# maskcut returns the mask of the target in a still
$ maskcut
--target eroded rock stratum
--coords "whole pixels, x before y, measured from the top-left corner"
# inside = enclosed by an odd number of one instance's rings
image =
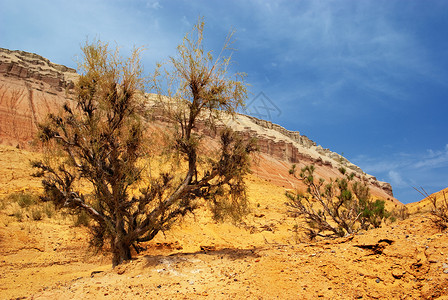
[[[65,101],[70,101],[73,97],[73,89],[78,75],[74,69],[53,63],[39,55],[22,51],[16,51],[0,48],[0,143],[25,148],[29,147],[36,135],[38,123],[43,121],[46,115],[51,112],[57,112]],[[289,175],[289,169],[293,163],[299,168],[309,164],[317,165],[316,174],[327,179],[340,176],[338,168],[342,166],[355,173],[356,178],[365,178],[369,183],[373,195],[385,199],[389,198],[394,204],[399,204],[393,197],[392,188],[389,183],[379,181],[373,176],[364,173],[362,169],[355,165],[339,154],[323,148],[307,137],[296,131],[291,131],[271,122],[240,114],[233,120],[226,122],[244,136],[258,138],[259,156],[254,165],[254,169],[260,177],[270,180],[274,183],[289,188],[300,188],[300,182]],[[208,130],[204,123],[199,130]]]

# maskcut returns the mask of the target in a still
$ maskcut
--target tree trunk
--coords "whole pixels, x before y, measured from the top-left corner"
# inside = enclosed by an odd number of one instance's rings
[[[132,256],[131,255],[131,250],[130,245],[125,244],[124,242],[117,237],[116,237],[114,243],[113,241],[112,249],[113,257],[112,261],[113,267],[114,267],[124,262],[124,261],[131,260]]]

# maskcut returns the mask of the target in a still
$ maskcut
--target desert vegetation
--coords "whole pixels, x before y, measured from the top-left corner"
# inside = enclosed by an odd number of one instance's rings
[[[227,75],[230,57],[214,56],[203,48],[203,21],[199,20],[193,31],[185,36],[176,56],[158,68],[152,78],[150,87],[158,92],[158,112],[171,122],[172,126],[168,128],[167,153],[178,161],[176,168],[164,168],[147,180],[143,182],[144,161],[150,152],[157,152],[160,143],[152,150],[145,130],[149,112],[142,92],[146,86],[140,61],[140,49],[135,49],[129,58],[121,59],[118,50],[112,51],[107,43],[97,41],[82,48],[84,59],[80,65],[81,74],[76,86],[75,105],[64,104],[62,114],[50,114],[46,122],[40,125],[39,137],[50,156],[32,164],[37,170],[36,175],[43,178],[44,195],[40,198],[45,202],[52,202],[59,208],[68,208],[78,214],[88,214],[92,220],[89,224],[92,235],[91,245],[101,248],[108,246],[113,255],[112,262],[114,267],[131,258],[131,248],[140,251],[139,243],[152,240],[160,231],[164,231],[181,218],[201,205],[209,206],[219,220],[229,215],[235,218],[244,214],[247,209],[244,176],[249,170],[249,154],[256,148],[253,140],[245,142],[228,128],[222,128],[218,131],[214,124],[222,112],[232,114],[246,99],[246,88],[242,74]],[[200,117],[206,117],[210,125],[220,136],[218,148],[212,156],[202,157],[202,136],[194,130]],[[222,51],[227,51],[231,40],[231,34]],[[90,197],[81,187],[90,186]]]
[[[429,200],[431,206],[430,209],[431,219],[434,224],[441,230],[446,230],[448,227],[448,202],[445,191],[441,191],[440,197],[437,197],[437,194],[433,194],[429,195],[423,187],[420,187],[420,189],[414,188],[418,192],[427,199]]]
[[[315,169],[313,165],[302,167],[299,177],[307,188],[305,193],[297,193],[285,192],[288,199],[287,204],[291,213],[297,216],[303,217],[308,226],[306,229],[309,237],[313,239],[318,236],[329,237],[341,237],[355,233],[360,230],[367,230],[372,227],[376,228],[380,226],[382,221],[390,217],[390,213],[385,208],[385,204],[384,200],[371,200],[368,186],[365,182],[354,180],[354,174],[348,174],[344,168],[339,169],[343,177],[333,180],[333,179],[327,184],[323,178],[315,178],[314,173]],[[289,173],[295,176],[295,165],[294,164]]]
[[[30,149],[29,135],[2,127],[0,137],[8,135],[10,146],[0,144],[0,299],[40,298],[45,299],[191,299],[204,298],[291,299],[438,299],[448,293],[448,210],[447,189],[430,195],[420,188],[425,199],[418,203],[403,204],[393,197],[391,185],[378,180],[327,149],[311,146],[312,141],[271,122],[238,115],[229,119],[244,102],[247,94],[244,74],[234,74],[230,58],[232,32],[227,38],[222,52],[208,52],[204,46],[204,24],[201,20],[179,45],[177,55],[158,65],[154,73],[146,76],[140,64],[143,49],[138,48],[127,57],[107,43],[96,41],[84,44],[79,80],[74,88],[59,69],[64,70],[36,54],[0,49],[0,103],[8,118],[3,124],[24,128],[20,113],[26,91],[35,101],[37,118],[24,118],[33,124],[49,112],[53,112],[39,127],[40,148]],[[12,138],[22,139],[24,147],[13,147]],[[255,153],[257,143],[250,137],[257,137],[260,150]]]

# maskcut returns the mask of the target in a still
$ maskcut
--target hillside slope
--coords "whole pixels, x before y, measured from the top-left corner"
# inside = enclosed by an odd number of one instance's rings
[[[37,131],[37,124],[43,120],[48,113],[58,111],[63,103],[73,98],[73,87],[77,77],[75,70],[59,65],[53,64],[48,60],[36,54],[0,48],[0,144],[4,144],[29,149]],[[340,176],[338,169],[342,166],[355,173],[356,177],[366,179],[369,183],[372,195],[388,201],[388,205],[394,206],[401,205],[393,196],[391,184],[378,181],[374,176],[366,174],[359,168],[340,155],[323,148],[299,132],[289,131],[282,127],[273,123],[240,114],[234,119],[227,118],[222,120],[244,136],[257,138],[260,151],[255,158],[253,166],[254,172],[261,178],[268,180],[281,187],[297,189],[304,188],[300,181],[289,175],[289,170],[292,164],[297,164],[298,169],[306,165],[312,164],[316,165],[316,174],[326,179],[333,178]],[[204,123],[198,130],[209,132]],[[152,98],[149,94],[147,99]]]
[[[429,212],[433,207],[432,200],[430,199],[435,198],[437,203],[443,203],[447,201],[448,201],[448,188],[446,188],[442,190],[432,194],[427,197],[426,197],[420,201],[412,203],[406,204],[406,206],[409,210],[410,213]]]
[[[300,222],[287,214],[283,188],[252,175],[248,179],[248,195],[253,212],[237,227],[228,223],[214,223],[208,212],[201,210],[185,219],[184,223],[146,243],[146,251],[136,256],[135,260],[113,269],[108,254],[96,253],[88,248],[87,228],[74,226],[71,216],[56,215],[51,218],[45,216],[40,220],[33,220],[31,211],[26,211],[20,221],[14,214],[16,207],[1,194],[0,230],[0,298],[5,299],[126,299],[187,299],[196,298],[227,299],[232,298],[263,299],[314,299],[319,297],[329,299],[448,299],[448,233],[439,231],[425,215],[419,215],[350,237],[309,243],[300,230]],[[0,167],[7,171],[0,179],[0,192],[39,191],[38,180],[30,176],[28,161],[39,158],[39,154],[6,146],[0,146]]]

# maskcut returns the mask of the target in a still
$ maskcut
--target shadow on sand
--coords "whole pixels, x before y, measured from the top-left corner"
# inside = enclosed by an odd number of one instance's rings
[[[189,262],[194,262],[201,259],[198,258],[203,255],[210,256],[216,256],[213,258],[235,260],[249,258],[257,258],[261,256],[258,254],[259,248],[243,249],[231,248],[215,249],[212,247],[201,247],[202,251],[192,252],[181,252],[175,253],[168,255],[145,255],[143,259],[146,261],[145,267],[154,267],[158,265],[170,263]]]

